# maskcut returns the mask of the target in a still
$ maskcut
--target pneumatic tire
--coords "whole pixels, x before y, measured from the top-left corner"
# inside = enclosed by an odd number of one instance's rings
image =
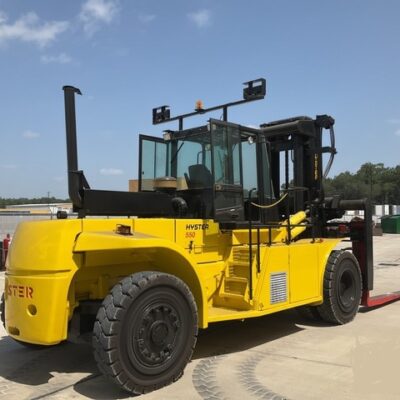
[[[186,284],[175,276],[157,272],[144,272],[131,275],[118,283],[104,300],[98,312],[94,326],[93,341],[94,355],[100,371],[120,387],[133,394],[143,394],[170,384],[180,378],[186,365],[190,360],[197,340],[198,328],[197,307],[193,296]]]
[[[362,293],[362,279],[359,265],[357,260],[353,254],[347,251],[333,251],[329,257],[324,274],[323,289],[323,304],[316,309],[324,321],[336,324],[344,324],[353,320],[358,310]]]

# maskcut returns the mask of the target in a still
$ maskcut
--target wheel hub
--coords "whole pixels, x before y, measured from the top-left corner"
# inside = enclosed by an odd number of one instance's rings
[[[146,309],[143,315],[142,322],[136,330],[133,340],[133,346],[139,350],[137,354],[141,362],[146,365],[159,365],[169,359],[175,347],[176,339],[180,325],[178,315],[172,306],[162,305],[154,305]]]
[[[356,293],[355,283],[353,275],[348,271],[344,271],[340,278],[339,289],[339,302],[342,309],[346,311],[352,308],[354,305]]]
[[[155,321],[152,325],[150,329],[150,337],[154,344],[159,346],[164,345],[167,339],[168,333],[168,328],[167,324],[163,321]]]

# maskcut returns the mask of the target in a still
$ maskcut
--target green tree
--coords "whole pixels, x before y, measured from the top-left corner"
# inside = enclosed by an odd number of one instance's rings
[[[70,202],[70,200],[68,199],[60,199],[53,197],[47,198],[49,197],[33,198],[1,198],[0,196],[0,208],[4,208],[7,206],[13,205],[28,204],[42,204],[57,203],[61,203]]]
[[[346,199],[354,199],[368,197],[374,204],[400,204],[400,165],[392,168],[385,167],[383,163],[364,163],[354,175],[348,171],[339,174],[333,178],[326,179],[325,184],[325,192],[327,196],[335,195],[340,195]]]

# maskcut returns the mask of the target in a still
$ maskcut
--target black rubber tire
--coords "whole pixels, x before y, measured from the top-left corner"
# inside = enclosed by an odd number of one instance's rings
[[[312,321],[322,321],[322,318],[316,306],[300,306],[302,307],[297,307],[296,310],[299,314],[299,315],[305,319]]]
[[[3,325],[4,329],[6,329],[5,324],[5,301],[4,292],[1,296],[0,305],[0,319]]]
[[[120,387],[132,394],[143,394],[170,384],[180,378],[186,365],[190,360],[197,340],[198,326],[197,306],[190,290],[184,282],[172,275],[156,272],[142,272],[127,277],[118,283],[104,300],[98,312],[94,326],[93,341],[94,355],[100,371]]]
[[[333,251],[329,256],[324,275],[323,290],[323,295],[324,299],[322,305],[318,306],[318,311],[323,320],[335,324],[344,324],[353,320],[358,310],[362,293],[362,279],[359,265],[357,260],[353,254],[347,251]]]

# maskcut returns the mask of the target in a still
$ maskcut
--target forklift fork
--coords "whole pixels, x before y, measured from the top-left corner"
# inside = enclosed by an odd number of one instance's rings
[[[364,211],[364,219],[350,221],[350,235],[352,243],[352,247],[353,253],[359,261],[363,283],[363,292],[361,300],[362,307],[371,308],[381,306],[400,300],[400,291],[371,296],[371,292],[373,288],[374,279],[373,260],[372,221],[372,215],[370,203],[366,198],[362,200],[345,200],[340,201],[340,208],[352,210],[358,209]]]
[[[361,305],[367,308],[371,308],[379,306],[382,306],[395,301],[400,300],[400,291],[392,292],[374,296],[370,297],[370,291],[368,290],[364,291],[362,297],[361,301]]]

